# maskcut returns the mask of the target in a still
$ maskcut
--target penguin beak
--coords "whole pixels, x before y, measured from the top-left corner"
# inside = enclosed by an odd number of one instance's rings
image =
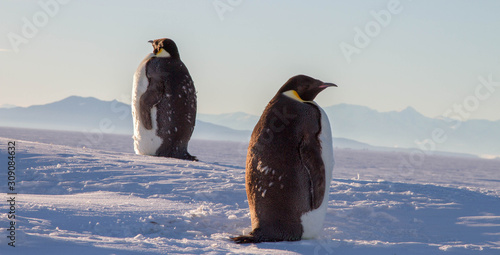
[[[150,40],[147,42],[152,44],[154,41],[155,40]]]
[[[335,84],[331,83],[323,83],[323,84],[319,86],[319,88],[324,89],[330,87],[339,87]]]

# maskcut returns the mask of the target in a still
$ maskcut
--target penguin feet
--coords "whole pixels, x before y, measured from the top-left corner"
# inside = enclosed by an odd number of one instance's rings
[[[242,236],[232,237],[229,239],[231,240],[238,244],[252,243],[271,242],[291,241],[298,241],[301,239],[299,238],[281,239],[267,238],[257,237],[253,235],[240,235]]]
[[[264,233],[264,231],[260,228],[255,228],[251,233],[247,235],[243,235],[235,237],[229,238],[233,241],[238,244],[252,243],[269,242],[293,241],[300,241],[302,237],[298,236],[286,235],[271,235]]]
[[[164,157],[175,158],[180,159],[194,161],[199,161],[196,156],[193,156],[191,155],[187,152],[181,154],[177,153],[168,153],[170,154],[160,153],[155,156]]]
[[[240,235],[242,236],[234,237],[229,238],[236,243],[238,244],[251,243],[259,243],[262,241],[257,240],[254,236],[250,235]]]
[[[186,152],[186,154],[185,154],[183,159],[188,160],[195,161],[199,161],[196,156],[193,156]]]

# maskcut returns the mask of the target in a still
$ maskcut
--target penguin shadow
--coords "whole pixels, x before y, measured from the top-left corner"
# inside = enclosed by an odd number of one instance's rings
[[[212,164],[220,166],[233,168],[240,169],[245,169],[246,157],[248,146],[248,142],[220,141],[205,140],[197,139],[190,140],[189,149],[193,154],[197,156],[200,162]]]

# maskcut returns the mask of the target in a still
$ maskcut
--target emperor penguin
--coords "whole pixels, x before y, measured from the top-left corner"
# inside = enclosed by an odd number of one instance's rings
[[[328,205],[328,195],[334,165],[332,135],[329,121],[325,112],[318,104],[313,101],[320,92],[329,87],[338,87],[334,84],[325,82],[303,75],[298,75],[289,79],[279,90],[266,107],[252,134],[247,153],[245,183],[251,218],[252,230],[251,234],[230,238],[237,243],[248,243],[290,241],[315,238],[321,233]]]
[[[145,59],[141,62],[134,76],[132,96],[132,110],[134,129],[134,149],[136,154],[169,157],[190,160],[197,160],[195,156],[190,155],[187,150],[189,141],[194,130],[197,106],[196,90],[187,68],[181,60],[178,49],[174,41],[167,38],[148,41],[153,45],[153,53],[147,55]]]

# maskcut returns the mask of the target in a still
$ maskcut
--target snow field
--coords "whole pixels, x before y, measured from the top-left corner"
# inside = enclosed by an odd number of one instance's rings
[[[15,248],[7,246],[7,238],[0,245],[0,254],[257,254],[500,254],[500,200],[498,182],[500,175],[500,161],[479,159],[429,156],[423,164],[408,172],[401,173],[396,166],[404,154],[336,149],[336,164],[331,185],[329,205],[322,237],[315,240],[247,245],[232,244],[227,238],[250,231],[250,221],[244,183],[245,144],[207,141],[192,141],[190,152],[200,158],[199,162],[134,155],[130,137],[109,136],[109,143],[101,144],[98,149],[66,146],[62,144],[75,146],[76,142],[66,139],[55,144],[17,140],[18,185],[17,240]],[[3,229],[8,225],[6,204],[2,202],[0,223]],[[0,164],[5,166],[6,146],[0,146]],[[13,139],[0,138],[0,145]],[[1,182],[0,189],[6,191],[6,182]]]

